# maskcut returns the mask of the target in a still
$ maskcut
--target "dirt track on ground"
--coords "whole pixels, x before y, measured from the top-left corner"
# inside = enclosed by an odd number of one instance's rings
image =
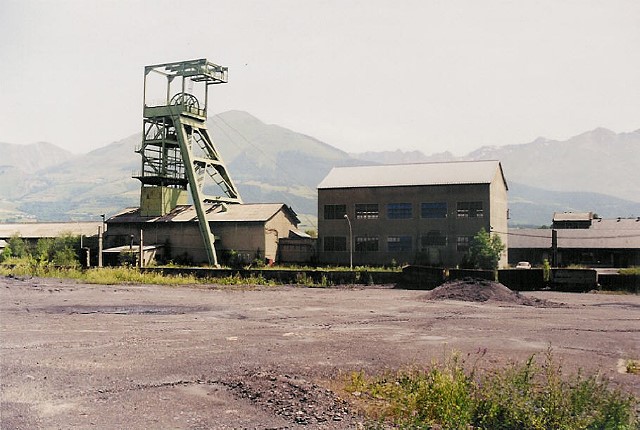
[[[1,428],[129,428],[223,429],[232,428],[356,428],[361,419],[339,388],[343,376],[354,370],[378,371],[408,365],[426,365],[454,351],[473,357],[480,351],[487,351],[479,366],[493,368],[511,360],[524,360],[532,354],[543,355],[550,345],[568,373],[582,367],[587,373],[598,371],[613,384],[640,396],[640,376],[620,373],[617,367],[627,359],[640,359],[640,296],[538,292],[523,295],[534,303],[551,305],[529,306],[502,301],[431,300],[425,292],[376,287],[305,288],[301,287],[227,287],[97,286],[57,280],[0,278],[1,380]]]

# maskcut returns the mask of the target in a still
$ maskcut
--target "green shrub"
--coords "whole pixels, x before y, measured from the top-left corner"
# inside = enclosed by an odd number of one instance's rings
[[[473,238],[471,242],[469,252],[464,257],[464,264],[461,263],[462,267],[467,268],[489,270],[497,270],[501,254],[506,248],[497,234],[492,235],[482,228]]]

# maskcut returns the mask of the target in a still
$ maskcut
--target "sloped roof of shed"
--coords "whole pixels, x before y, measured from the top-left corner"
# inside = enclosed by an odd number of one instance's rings
[[[593,212],[554,212],[553,218],[553,222],[566,221],[588,221],[593,219]]]
[[[318,189],[371,187],[402,186],[435,185],[472,184],[489,184],[499,175],[507,188],[507,185],[500,162],[495,160],[486,160],[484,161],[469,161],[384,165],[344,167],[334,167],[318,186]]]
[[[640,229],[622,228],[598,228],[594,229],[557,229],[558,243],[558,248],[571,249],[640,249]],[[508,248],[519,249],[525,248],[530,249],[551,249],[552,229],[509,229]],[[640,221],[638,225],[640,228]]]
[[[242,204],[212,205],[207,212],[207,220],[211,222],[265,222],[269,220],[281,210],[285,211],[294,223],[299,223],[296,213],[288,206],[281,203],[257,203],[255,204]],[[179,205],[172,212],[160,217],[141,217],[139,208],[128,208],[108,219],[108,223],[135,222],[188,222],[197,220],[197,214],[194,206],[190,205]]]
[[[26,239],[49,238],[58,237],[65,233],[69,233],[73,235],[97,236],[98,228],[103,225],[101,221],[94,222],[57,222],[35,223],[12,223],[0,224],[0,238],[8,238],[17,233],[21,237]]]

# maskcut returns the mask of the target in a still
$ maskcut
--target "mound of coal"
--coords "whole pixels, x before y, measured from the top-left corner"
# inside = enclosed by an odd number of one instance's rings
[[[428,300],[455,300],[477,302],[484,302],[491,301],[512,304],[532,306],[542,306],[553,305],[549,302],[538,299],[525,297],[498,282],[480,279],[464,278],[466,279],[448,281],[427,293],[424,298]]]

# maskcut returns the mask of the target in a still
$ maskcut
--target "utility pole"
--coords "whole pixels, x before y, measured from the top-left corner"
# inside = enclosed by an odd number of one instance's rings
[[[553,229],[552,230],[552,242],[551,246],[552,256],[552,267],[557,267],[558,265],[558,243],[557,230]]]
[[[352,228],[350,220],[347,214],[345,212],[344,217],[348,222],[349,232],[349,243],[350,263],[350,270],[353,270],[353,245]]]
[[[98,267],[103,267],[103,237],[102,228],[100,225],[98,228]]]

